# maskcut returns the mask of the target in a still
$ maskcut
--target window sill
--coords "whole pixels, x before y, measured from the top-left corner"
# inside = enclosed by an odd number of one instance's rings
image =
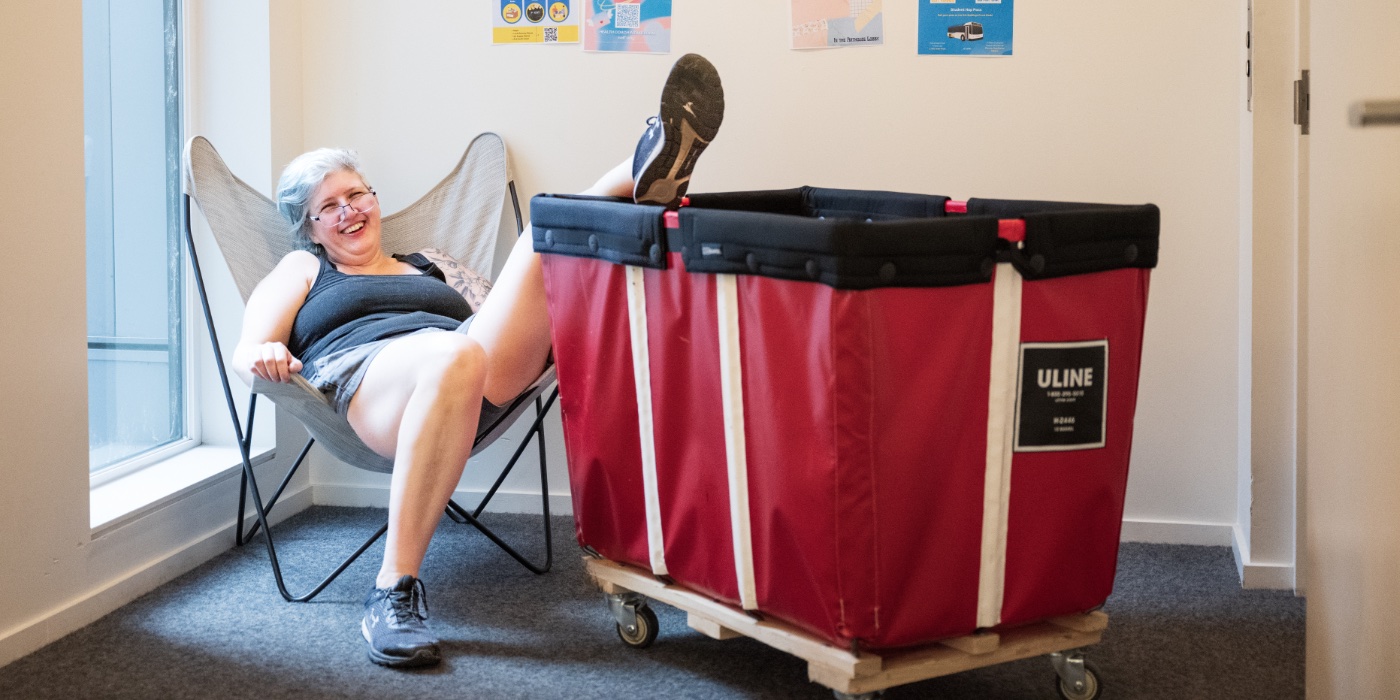
[[[96,538],[191,494],[238,475],[241,470],[241,457],[236,447],[201,445],[93,488],[90,493],[90,516],[91,536]],[[275,449],[265,449],[254,454],[251,461],[254,466],[270,461],[275,455]]]

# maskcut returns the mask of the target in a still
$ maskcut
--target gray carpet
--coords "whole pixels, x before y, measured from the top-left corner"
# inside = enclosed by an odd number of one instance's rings
[[[395,698],[440,697],[525,698],[832,698],[829,691],[806,681],[806,663],[748,639],[713,641],[687,628],[684,613],[656,604],[662,634],[652,649],[635,650],[622,645],[600,595],[585,581],[569,517],[555,518],[556,569],[543,577],[532,576],[470,528],[443,521],[424,571],[433,628],[444,640],[445,662],[438,668],[408,672],[383,669],[366,661],[358,628],[362,599],[377,566],[378,545],[311,604],[287,604],[277,595],[261,542],[230,552],[91,625],[0,670],[0,698]],[[1115,593],[1106,606],[1111,619],[1104,641],[1087,656],[1102,671],[1106,698],[1145,700],[1160,698],[1286,699],[1303,697],[1303,601],[1283,592],[1240,591],[1228,548],[1124,544]],[[279,553],[302,564],[285,564],[297,590],[312,582],[308,566],[323,570],[382,520],[383,510],[317,507],[280,525]],[[886,698],[1055,698],[1053,670],[1043,657],[893,688]],[[488,514],[486,521],[530,552],[538,517]]]

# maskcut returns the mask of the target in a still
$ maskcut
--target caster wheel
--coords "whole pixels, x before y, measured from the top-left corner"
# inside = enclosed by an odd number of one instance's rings
[[[655,612],[648,605],[641,605],[636,608],[636,621],[635,626],[628,628],[619,623],[617,627],[618,635],[622,641],[633,648],[642,649],[650,647],[657,637],[659,625]]]
[[[855,694],[850,694],[833,690],[833,695],[836,700],[881,700],[885,695],[883,690],[865,693]]]
[[[1082,688],[1077,689],[1068,686],[1063,679],[1056,676],[1055,681],[1055,686],[1059,696],[1065,700],[1097,700],[1101,695],[1102,689],[1100,672],[1092,663],[1085,661],[1084,666],[1084,684]]]

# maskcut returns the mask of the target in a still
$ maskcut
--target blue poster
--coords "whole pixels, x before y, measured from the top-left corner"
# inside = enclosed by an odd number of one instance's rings
[[[1012,56],[1014,0],[919,0],[918,53],[924,55]]]
[[[651,53],[669,53],[672,18],[672,0],[584,0],[584,51],[605,51]]]

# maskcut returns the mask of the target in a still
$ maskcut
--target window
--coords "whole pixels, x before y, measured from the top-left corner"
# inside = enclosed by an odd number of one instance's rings
[[[83,0],[84,77],[90,470],[94,477],[143,465],[190,444],[185,398],[184,285],[180,196],[181,110],[179,0]]]

